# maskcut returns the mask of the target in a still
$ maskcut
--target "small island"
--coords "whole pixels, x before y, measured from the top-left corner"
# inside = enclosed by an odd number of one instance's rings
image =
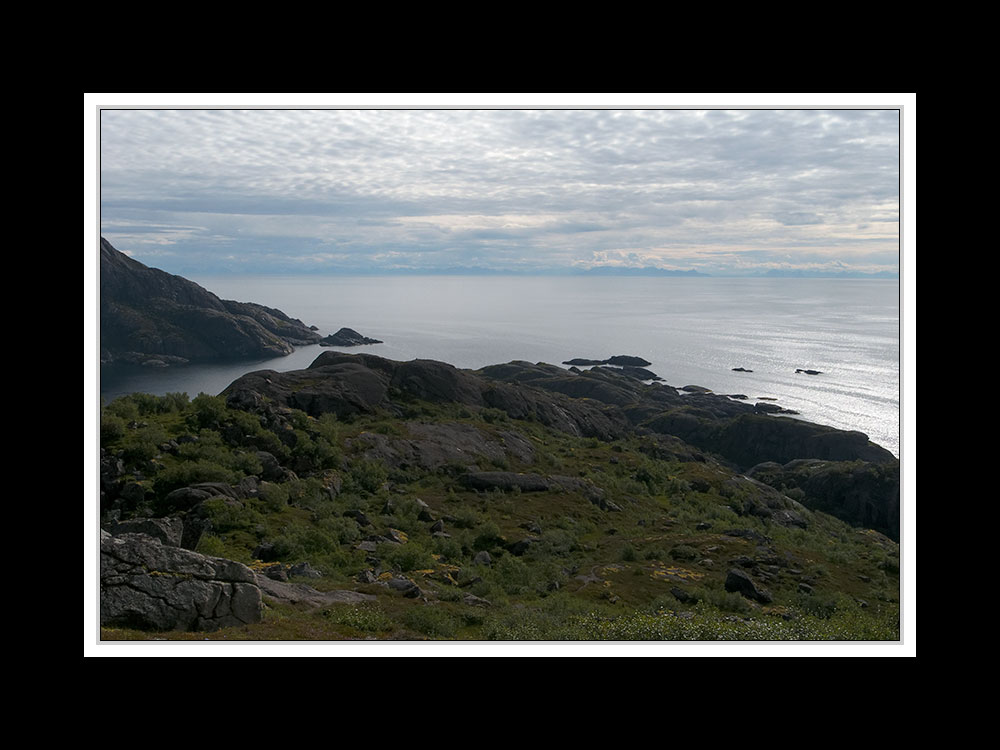
[[[378,344],[383,343],[382,341],[364,336],[353,329],[343,327],[334,334],[329,335],[318,341],[321,346],[351,347],[356,346]]]

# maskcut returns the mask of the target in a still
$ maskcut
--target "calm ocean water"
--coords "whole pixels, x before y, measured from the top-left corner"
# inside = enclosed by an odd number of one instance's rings
[[[346,326],[386,343],[342,351],[369,351],[394,360],[437,359],[466,369],[515,360],[557,363],[576,357],[603,359],[618,354],[640,355],[652,363],[650,368],[672,386],[700,385],[721,393],[773,398],[809,421],[867,433],[873,441],[900,455],[900,337],[899,284],[897,280],[603,277],[423,276],[313,277],[204,277],[191,279],[223,298],[274,306],[327,334]],[[217,394],[244,372],[261,369],[288,370],[305,368],[326,348],[311,345],[283,358],[231,365],[196,366],[145,372],[112,379],[102,373],[101,394],[105,401],[131,391]],[[822,375],[795,374],[796,369],[820,370]],[[754,372],[732,372],[738,366]]]

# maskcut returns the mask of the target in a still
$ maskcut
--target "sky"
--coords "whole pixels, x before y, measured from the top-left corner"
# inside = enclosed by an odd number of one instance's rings
[[[825,108],[790,105],[686,108],[673,103],[632,106],[591,102],[581,106],[424,104],[290,106],[259,103],[240,109],[205,98],[188,107],[134,104],[125,96],[108,95],[98,104],[99,230],[115,247],[146,264],[184,275],[267,273],[497,272],[550,273],[646,268],[724,275],[797,274],[897,274],[900,269],[901,99],[856,108],[840,100]]]

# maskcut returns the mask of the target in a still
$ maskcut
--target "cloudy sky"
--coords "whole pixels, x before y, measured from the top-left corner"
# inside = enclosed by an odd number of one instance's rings
[[[98,125],[100,234],[140,261],[178,274],[367,272],[478,269],[545,272],[609,266],[649,267],[737,275],[779,271],[897,273],[900,265],[900,112],[896,109],[643,109],[449,109],[445,108],[365,109],[101,108]]]

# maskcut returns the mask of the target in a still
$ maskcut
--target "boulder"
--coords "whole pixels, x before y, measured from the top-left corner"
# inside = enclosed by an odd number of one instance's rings
[[[121,626],[155,630],[207,631],[260,622],[263,610],[261,592],[253,572],[241,563],[202,555],[179,547],[165,545],[150,535],[138,533],[124,533],[117,536],[101,531],[100,600],[101,622],[102,626]]]
[[[168,518],[136,518],[112,524],[107,530],[113,536],[129,533],[145,534],[158,540],[166,546],[181,547],[185,522],[179,517],[170,517]]]
[[[728,571],[725,583],[725,587],[726,591],[739,593],[745,597],[764,604],[770,603],[772,600],[771,594],[765,589],[758,586],[747,573],[737,568],[733,568]]]

